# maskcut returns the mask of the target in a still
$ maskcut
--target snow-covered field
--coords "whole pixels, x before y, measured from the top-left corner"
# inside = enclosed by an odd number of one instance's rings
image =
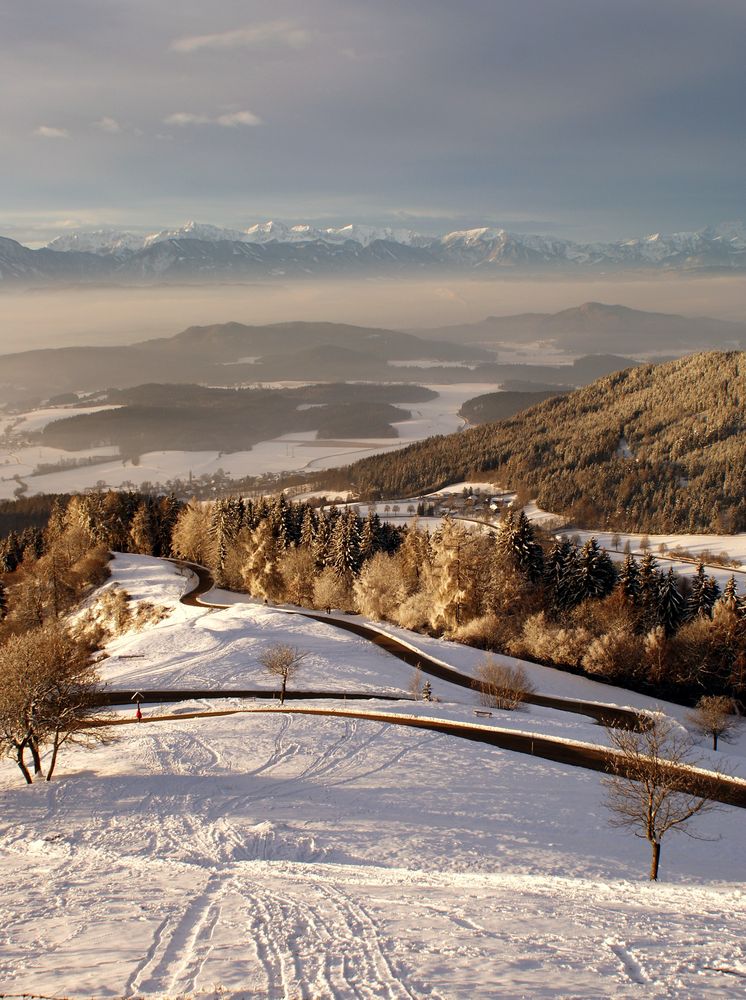
[[[746,842],[741,811],[729,807],[700,818],[695,831],[711,840],[668,837],[663,843],[661,884],[646,883],[647,844],[608,827],[599,774],[432,733],[361,720],[287,713],[164,720],[117,727],[115,744],[92,752],[68,750],[54,782],[24,787],[8,761],[0,765],[0,993],[84,997],[388,998],[733,997],[742,995],[746,978]],[[312,652],[295,686],[406,688],[412,673],[402,662],[333,627],[252,603],[211,611],[176,604],[187,582],[174,566],[140,556],[117,557],[113,578],[135,597],[174,607],[170,617],[148,630],[112,642],[105,674],[115,686],[260,684],[255,654],[266,642],[290,641]],[[520,727],[600,742],[601,730],[580,717],[531,708],[512,717]],[[601,688],[607,700],[633,701],[626,692],[536,667],[538,690],[586,698]],[[432,681],[441,702],[427,709],[448,718],[473,718],[468,692]],[[463,670],[472,668],[474,651],[409,635],[407,639]],[[413,706],[378,701],[376,711],[411,711]]]

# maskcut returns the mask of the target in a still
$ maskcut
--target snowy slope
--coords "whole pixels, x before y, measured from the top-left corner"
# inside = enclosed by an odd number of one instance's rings
[[[68,750],[54,783],[23,787],[8,761],[0,764],[0,992],[83,998],[101,996],[271,998],[463,998],[736,997],[746,975],[743,811],[727,808],[700,818],[696,830],[714,842],[670,837],[663,844],[661,884],[646,883],[647,844],[608,828],[599,774],[436,734],[351,718],[309,717],[286,712],[150,722],[119,727],[115,744],[95,751]],[[133,598],[168,605],[172,615],[147,632],[130,634],[112,643],[105,668],[111,682],[198,681],[209,686],[250,678],[247,665],[262,642],[288,640],[313,650],[307,679],[331,684],[394,684],[409,679],[406,666],[351,636],[256,602],[210,611],[177,603],[190,581],[176,566],[143,556],[116,557],[112,582],[127,588]],[[570,734],[601,734],[583,719],[534,709],[514,716],[514,724]],[[411,641],[465,670],[474,651],[409,635]],[[470,717],[469,692],[459,691],[461,700],[426,708],[445,717]]]

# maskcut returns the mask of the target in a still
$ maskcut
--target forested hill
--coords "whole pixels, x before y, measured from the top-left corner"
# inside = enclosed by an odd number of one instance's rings
[[[570,514],[578,524],[644,531],[746,531],[746,352],[709,352],[690,356],[662,365],[649,365],[617,372],[576,391],[541,402],[509,419],[445,437],[431,438],[397,452],[370,458],[318,478],[317,485],[323,488],[353,487],[364,495],[413,496],[464,479],[490,477],[502,485],[524,491],[548,510]]]

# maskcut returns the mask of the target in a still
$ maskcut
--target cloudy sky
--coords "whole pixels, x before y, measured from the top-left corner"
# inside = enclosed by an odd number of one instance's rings
[[[746,2],[740,0],[466,0],[125,0],[7,0],[0,16],[0,135],[3,163],[0,234],[37,242],[68,226],[166,227],[192,220],[241,227],[269,218],[335,224],[353,221],[408,225],[433,233],[482,223],[581,238],[628,236],[696,227],[746,216]]]

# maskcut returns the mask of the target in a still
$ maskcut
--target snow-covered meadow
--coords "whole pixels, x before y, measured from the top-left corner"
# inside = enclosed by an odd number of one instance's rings
[[[286,713],[177,718],[188,709],[228,707],[224,701],[169,705],[176,718],[142,723],[115,727],[117,742],[92,752],[69,750],[53,783],[23,787],[8,761],[0,766],[0,993],[56,996],[344,998],[736,997],[746,979],[746,849],[742,811],[727,807],[700,818],[695,831],[711,840],[669,837],[663,843],[661,884],[646,883],[647,844],[608,827],[599,774],[434,733],[355,719]],[[177,604],[188,581],[175,566],[145,557],[116,557],[113,579],[135,598],[168,606],[172,613],[157,625],[114,641],[102,669],[113,687],[265,685],[255,654],[267,642],[289,641],[311,652],[294,685],[406,692],[412,669],[359,638],[287,612],[237,600],[223,611]],[[532,707],[507,719],[478,720],[600,742],[604,731],[582,717]],[[541,693],[639,704],[629,693],[536,666],[534,678]],[[425,709],[446,718],[474,719],[470,692],[433,680],[440,702]],[[473,667],[475,651],[410,635],[406,639],[466,672]],[[414,706],[380,700],[375,711],[411,711]]]

